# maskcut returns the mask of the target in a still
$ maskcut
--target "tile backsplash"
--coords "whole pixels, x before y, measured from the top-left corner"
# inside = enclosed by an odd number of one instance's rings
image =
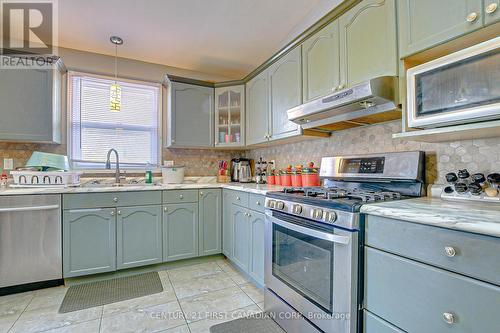
[[[212,176],[216,175],[219,160],[229,160],[236,156],[246,155],[251,158],[256,159],[262,156],[267,160],[275,159],[277,163],[277,167],[282,168],[289,164],[303,164],[312,161],[319,166],[321,157],[325,156],[418,150],[426,151],[426,183],[444,183],[444,175],[448,172],[466,168],[471,172],[500,172],[500,135],[496,138],[437,143],[423,143],[392,139],[392,134],[401,131],[401,121],[395,121],[386,123],[336,132],[329,138],[306,140],[294,143],[277,145],[269,147],[241,151],[189,149],[163,149],[163,160],[174,160],[177,165],[186,165],[186,176]],[[31,155],[32,151],[36,150],[61,154],[66,154],[66,145],[11,143],[0,143],[0,168],[3,168],[3,157],[13,158],[15,167],[23,166]]]
[[[301,142],[256,149],[250,151],[249,158],[258,159],[261,155],[267,160],[275,159],[278,168],[282,168],[289,164],[305,164],[311,160],[319,166],[322,156],[329,156],[386,152],[421,150],[426,152],[426,180],[428,184],[445,182],[444,177],[446,173],[460,169],[467,168],[471,173],[480,172],[488,173],[493,172],[500,172],[500,132],[498,138],[483,139],[436,143],[424,143],[392,139],[392,134],[401,131],[401,121],[395,121],[386,123],[341,131],[333,133],[331,137],[319,139],[301,141]]]
[[[226,150],[222,151],[195,149],[163,149],[163,160],[173,160],[176,165],[182,165],[186,166],[186,176],[217,176],[218,160],[229,160],[234,156],[239,156],[245,152],[238,151],[230,151]],[[0,171],[3,167],[3,158],[14,158],[14,167],[19,167],[24,166],[34,150],[67,155],[66,145],[42,144],[20,143],[0,143]]]

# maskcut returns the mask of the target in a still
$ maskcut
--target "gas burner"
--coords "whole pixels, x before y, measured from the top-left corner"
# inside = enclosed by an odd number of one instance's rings
[[[397,192],[383,191],[367,191],[359,189],[350,189],[335,187],[291,187],[282,189],[284,194],[290,194],[301,195],[307,198],[315,198],[329,200],[333,200],[341,198],[359,200],[364,203],[370,202],[401,199],[401,194]]]

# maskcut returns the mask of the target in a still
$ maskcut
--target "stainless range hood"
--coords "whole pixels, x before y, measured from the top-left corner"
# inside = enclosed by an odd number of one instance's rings
[[[397,102],[398,78],[391,76],[385,76],[373,79],[343,90],[316,99],[288,110],[288,119],[293,122],[301,125],[303,129],[311,129],[324,132],[328,132],[397,119],[401,119],[401,111]]]

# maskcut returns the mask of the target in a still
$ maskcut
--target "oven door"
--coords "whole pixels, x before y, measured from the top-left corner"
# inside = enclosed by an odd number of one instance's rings
[[[308,220],[269,210],[266,214],[265,265],[265,281],[266,287],[295,309],[311,322],[325,332],[355,332],[357,304],[357,269],[358,233],[312,222]]]

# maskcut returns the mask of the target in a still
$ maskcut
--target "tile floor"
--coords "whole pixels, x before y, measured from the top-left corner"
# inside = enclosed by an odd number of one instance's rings
[[[245,279],[226,259],[215,259],[208,262],[160,271],[160,275],[164,289],[162,293],[69,313],[59,315],[58,310],[68,287],[58,287],[0,297],[0,333],[17,333],[40,332],[53,333],[138,332],[193,333],[208,332],[212,325],[262,311],[264,298],[263,292]]]

